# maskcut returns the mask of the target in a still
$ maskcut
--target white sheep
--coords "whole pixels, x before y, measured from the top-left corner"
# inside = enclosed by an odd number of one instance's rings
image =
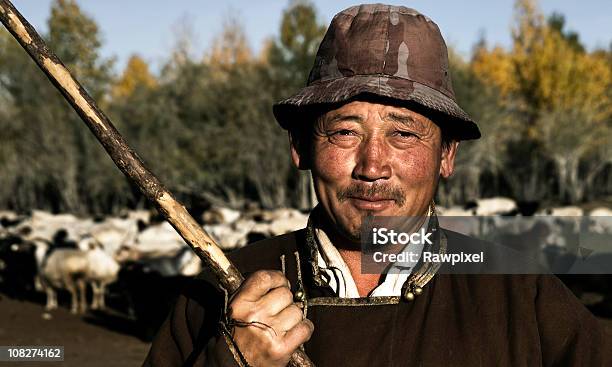
[[[47,296],[46,310],[52,310],[58,308],[56,290],[65,289],[69,291],[71,296],[71,313],[83,313],[87,309],[87,305],[85,292],[87,283],[91,285],[93,293],[91,309],[105,309],[105,287],[116,279],[119,271],[119,264],[102,249],[101,245],[92,237],[87,237],[79,242],[79,249],[72,249],[60,248],[49,251],[49,245],[43,241],[35,241],[36,246],[35,255],[39,269],[39,284]]]
[[[88,245],[89,249],[86,251],[87,267],[85,275],[86,282],[90,284],[92,289],[92,298],[91,309],[105,309],[105,296],[106,286],[116,280],[120,269],[119,265],[115,259],[105,252],[101,244],[91,237],[82,240],[79,244],[80,249]]]
[[[56,289],[65,289],[70,292],[71,300],[71,313],[84,313],[86,309],[86,301],[85,297],[86,283],[85,279],[89,263],[85,252],[77,249],[64,249],[62,248],[53,250],[45,257],[39,267],[40,280],[47,297],[46,310],[52,310],[58,308]]]

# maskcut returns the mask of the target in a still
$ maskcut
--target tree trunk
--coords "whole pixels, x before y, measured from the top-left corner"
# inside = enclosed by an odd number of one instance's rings
[[[568,191],[570,202],[574,204],[582,201],[584,197],[584,183],[579,177],[579,159],[570,159],[568,162]]]
[[[567,160],[563,157],[557,156],[554,160],[556,164],[557,172],[557,177],[559,192],[559,196],[562,201],[568,200],[567,186],[568,188],[568,167]]]

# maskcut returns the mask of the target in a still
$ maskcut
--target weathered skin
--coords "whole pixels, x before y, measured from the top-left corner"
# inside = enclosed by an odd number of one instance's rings
[[[292,138],[292,158],[297,167],[311,170],[317,197],[329,218],[328,234],[350,269],[360,294],[365,297],[379,283],[380,275],[364,275],[361,271],[361,259],[359,239],[363,217],[368,215],[383,216],[405,216],[418,217],[425,216],[436,189],[439,178],[452,175],[458,143],[453,141],[448,148],[443,148],[440,128],[428,118],[406,108],[363,101],[354,101],[326,113],[316,121],[311,150],[303,151]]]
[[[349,240],[358,242],[362,217],[371,214],[378,216],[418,216],[425,215],[435,191],[439,177],[449,177],[453,170],[457,143],[453,143],[447,151],[441,147],[441,133],[439,127],[426,117],[406,108],[362,101],[354,101],[327,113],[318,119],[314,130],[313,157],[310,167],[313,176],[315,189],[320,203],[324,207],[333,227]],[[295,164],[304,168],[304,153],[292,144],[292,155]]]
[[[230,317],[244,322],[257,322],[257,324],[246,327],[236,327],[234,333],[234,340],[246,360],[253,366],[287,366],[292,353],[302,344],[309,340],[315,327],[310,320],[303,318],[302,309],[293,302],[293,295],[289,287],[289,282],[280,271],[258,271],[249,276],[230,304]]]

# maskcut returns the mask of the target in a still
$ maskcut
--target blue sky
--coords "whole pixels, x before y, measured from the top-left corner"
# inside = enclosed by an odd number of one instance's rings
[[[138,53],[157,69],[163,64],[175,40],[173,33],[182,24],[189,24],[195,33],[195,51],[200,55],[220,31],[224,20],[233,12],[237,12],[246,30],[250,43],[255,51],[259,50],[264,39],[277,34],[282,11],[288,5],[288,0],[227,0],[223,1],[197,0],[76,0],[82,9],[96,20],[101,30],[104,41],[102,52],[104,56],[117,56],[116,69],[121,70],[130,54]],[[490,44],[509,45],[513,6],[513,0],[475,0],[471,1],[443,0],[439,1],[413,0],[409,1],[387,1],[388,3],[412,7],[431,17],[440,27],[446,40],[464,55],[468,55],[474,43],[483,31]],[[612,0],[581,1],[569,0],[540,0],[540,6],[546,15],[555,10],[564,14],[569,28],[577,31],[588,48],[607,47],[612,39]],[[52,0],[13,0],[14,4],[39,31],[44,32]],[[359,2],[344,0],[333,1],[313,0],[321,19],[327,24],[336,12]]]

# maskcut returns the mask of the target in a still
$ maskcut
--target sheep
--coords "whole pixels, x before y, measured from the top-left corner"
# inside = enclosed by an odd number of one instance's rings
[[[478,199],[474,202],[466,205],[465,209],[473,209],[475,215],[480,216],[505,215],[516,213],[518,210],[517,205],[515,201],[511,199],[503,197],[493,197],[491,198],[486,198]]]
[[[106,309],[105,300],[105,296],[106,286],[114,282],[117,278],[120,267],[116,260],[105,252],[102,245],[92,237],[87,237],[82,240],[78,247],[90,247],[86,252],[87,264],[87,269],[85,275],[86,282],[92,287],[92,294],[91,310]]]
[[[108,254],[112,256],[123,246],[132,246],[136,241],[139,229],[137,220],[133,219],[110,218],[106,218],[103,222],[95,223],[91,228],[88,235],[83,236],[83,239],[88,238],[89,235],[95,239],[99,243],[103,246],[103,250]],[[86,246],[82,250],[87,250]]]
[[[46,310],[52,310],[58,308],[56,289],[65,289],[70,292],[71,300],[71,313],[85,313],[86,307],[85,291],[86,289],[86,274],[88,270],[89,261],[85,252],[77,249],[66,249],[62,248],[50,251],[44,258],[40,265],[39,272],[40,280],[47,297]]]
[[[92,219],[82,219],[70,214],[60,214],[56,215],[40,211],[34,210],[31,217],[19,224],[19,228],[26,226],[31,227],[31,237],[44,239],[51,242],[56,234],[60,231],[65,231],[65,240],[77,241],[89,232],[94,223]]]
[[[537,212],[536,215],[547,215],[561,217],[579,217],[583,216],[584,210],[576,206],[568,206],[564,207],[548,208]]]
[[[612,210],[608,208],[604,207],[598,207],[589,212],[589,229],[594,232],[600,234],[608,234],[612,233]]]
[[[85,313],[87,306],[85,291],[88,283],[91,287],[93,292],[91,309],[105,309],[105,290],[106,286],[116,280],[119,270],[119,265],[112,257],[105,252],[99,242],[91,237],[87,237],[79,242],[79,248],[51,248],[48,243],[41,240],[35,241],[37,246],[35,253],[39,267],[39,280],[42,290],[47,294],[46,310],[52,310],[58,307],[56,289],[65,289],[69,291],[71,296],[71,313]]]
[[[239,219],[241,215],[240,211],[234,210],[229,208],[221,207],[213,207],[206,211],[202,215],[202,222],[209,224],[230,224]]]

